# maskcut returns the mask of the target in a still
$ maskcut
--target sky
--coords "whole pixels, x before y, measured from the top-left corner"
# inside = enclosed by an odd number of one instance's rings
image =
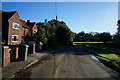
[[[54,1],[61,2],[118,2],[120,0],[0,0],[3,2],[56,2]]]
[[[45,19],[49,20],[48,21],[55,18],[56,14],[58,16],[58,20],[66,22],[69,28],[74,32],[78,33],[82,31],[87,32],[111,32],[109,33],[113,34],[117,31],[117,27],[119,27],[115,24],[117,24],[118,16],[118,3],[116,2],[55,2],[57,3],[53,2],[3,2],[2,5],[2,10],[7,11],[18,11],[20,18],[26,21],[28,19],[35,22],[44,22]],[[55,6],[56,3],[56,8]]]

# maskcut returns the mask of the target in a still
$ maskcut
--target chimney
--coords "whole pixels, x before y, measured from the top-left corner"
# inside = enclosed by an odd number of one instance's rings
[[[56,14],[56,22],[58,18],[58,17]]]
[[[45,19],[45,25],[47,23],[47,19]]]
[[[27,20],[27,23],[30,23],[30,20]]]

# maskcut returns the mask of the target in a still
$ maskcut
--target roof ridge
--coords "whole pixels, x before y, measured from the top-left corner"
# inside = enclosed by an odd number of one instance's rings
[[[2,12],[2,19],[7,20],[11,18],[16,12],[16,11],[12,12]]]
[[[27,23],[25,20],[19,19],[22,21],[26,22]]]

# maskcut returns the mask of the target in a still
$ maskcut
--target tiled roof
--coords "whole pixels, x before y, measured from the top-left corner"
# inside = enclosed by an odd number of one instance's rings
[[[30,26],[28,27],[32,29],[35,23],[36,22],[29,22],[31,23],[27,23],[27,25]]]
[[[8,21],[16,12],[16,11],[12,12],[2,12],[2,20],[4,21]]]
[[[27,22],[21,19],[20,18],[21,23],[24,28],[28,28],[29,30],[29,25],[28,27]]]
[[[6,12],[2,11],[2,13],[0,13],[1,16],[2,14],[2,30],[9,32],[8,31],[8,21],[16,12],[17,11],[11,12]]]

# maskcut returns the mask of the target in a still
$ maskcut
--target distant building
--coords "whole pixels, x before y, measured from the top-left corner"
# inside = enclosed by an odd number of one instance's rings
[[[36,34],[38,31],[38,30],[37,26],[35,22],[30,22],[30,20],[27,20],[27,25],[28,25],[30,29],[29,30],[31,38],[33,38],[33,40],[36,40]]]
[[[28,33],[30,28],[29,27],[27,24],[27,22],[21,19],[20,19],[23,29],[23,33],[22,37],[24,38],[27,34]]]

